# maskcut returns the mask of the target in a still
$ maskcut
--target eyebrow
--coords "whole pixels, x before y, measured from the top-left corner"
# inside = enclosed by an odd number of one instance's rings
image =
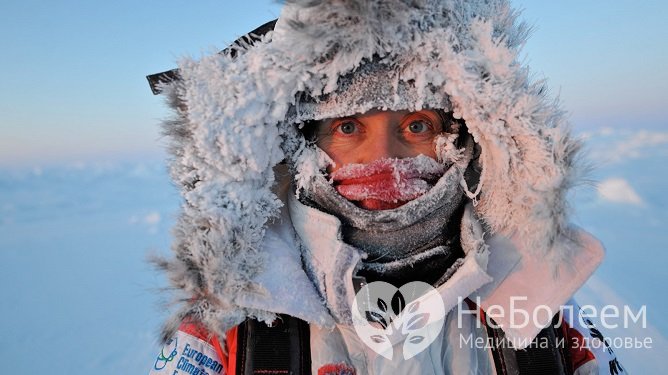
[[[428,117],[430,120],[435,121],[443,125],[444,121],[440,115],[436,111],[423,109],[424,110],[417,111],[413,111],[408,113],[402,117],[402,121],[406,118],[412,115],[418,115]]]

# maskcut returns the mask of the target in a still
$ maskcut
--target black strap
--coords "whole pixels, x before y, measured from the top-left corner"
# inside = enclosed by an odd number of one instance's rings
[[[520,375],[571,375],[570,356],[567,346],[569,343],[565,340],[561,326],[561,314],[556,314],[551,325],[540,331],[529,347],[521,350],[514,350],[510,341],[506,340],[503,330],[487,326],[487,331],[490,341],[497,374]]]
[[[253,46],[255,42],[260,40],[263,35],[274,29],[277,20],[275,19],[266,23],[247,34],[242,36],[236,40],[229,46],[220,52],[222,54],[229,54],[234,59],[237,55],[239,50],[247,49],[249,46]],[[162,93],[162,86],[176,80],[180,79],[178,68],[146,76],[153,94],[156,95]]]
[[[271,327],[250,318],[238,327],[236,375],[257,375],[261,374],[280,375],[311,375],[310,340],[310,333],[308,324],[300,319],[281,314]],[[501,329],[486,326],[497,374],[502,375],[571,375],[571,361],[566,341],[560,326],[561,317],[558,313],[554,318],[551,325],[541,331],[527,349],[514,350]]]
[[[274,374],[311,375],[310,340],[310,332],[308,324],[300,319],[281,314],[271,327],[256,320],[250,319],[241,324],[238,329],[236,368],[236,375]]]

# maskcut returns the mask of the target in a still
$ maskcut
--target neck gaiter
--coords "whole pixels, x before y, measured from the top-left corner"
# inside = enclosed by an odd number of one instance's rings
[[[381,280],[400,285],[409,281],[418,280],[433,284],[440,280],[447,269],[459,258],[463,256],[459,238],[459,226],[465,200],[460,184],[462,174],[471,159],[471,150],[467,147],[461,160],[447,168],[442,164],[426,156],[401,159],[384,159],[367,164],[357,164],[346,166],[332,173],[331,182],[323,178],[316,179],[313,186],[301,196],[302,202],[336,216],[341,220],[343,241],[367,253],[360,275],[366,277],[368,282]]]

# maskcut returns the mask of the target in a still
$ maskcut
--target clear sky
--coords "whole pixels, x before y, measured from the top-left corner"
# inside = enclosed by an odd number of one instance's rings
[[[230,1],[226,0],[157,0],[100,2],[77,0],[5,0],[0,5],[0,41],[2,81],[0,85],[0,165],[37,165],[51,162],[161,155],[158,122],[168,113],[160,97],[153,97],[143,76],[175,67],[175,61],[182,55],[196,56],[221,49],[242,34],[279,15],[281,7],[271,0]],[[614,0],[558,1],[521,0],[514,3],[524,9],[523,18],[534,25],[534,32],[524,51],[537,77],[547,78],[552,89],[561,96],[577,129],[585,129],[596,126],[657,128],[668,129],[668,25],[668,2]]]

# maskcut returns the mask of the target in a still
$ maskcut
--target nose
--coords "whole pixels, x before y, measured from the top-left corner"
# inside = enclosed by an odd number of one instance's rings
[[[373,124],[373,131],[369,131],[370,135],[363,146],[364,152],[361,153],[361,163],[366,163],[385,158],[404,158],[414,156],[406,148],[396,130],[396,126],[388,123],[386,124]]]

